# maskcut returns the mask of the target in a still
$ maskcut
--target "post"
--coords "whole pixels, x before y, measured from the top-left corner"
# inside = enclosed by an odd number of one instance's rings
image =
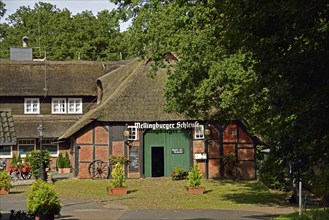
[[[302,182],[300,177],[299,179],[299,216],[301,216],[302,210]]]
[[[43,149],[42,142],[44,130],[44,127],[41,125],[39,125],[39,127],[37,129],[39,133],[40,150],[40,178],[42,181],[46,181],[45,168],[44,169],[43,156]]]

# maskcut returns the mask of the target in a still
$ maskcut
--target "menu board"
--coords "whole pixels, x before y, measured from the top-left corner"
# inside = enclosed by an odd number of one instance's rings
[[[129,150],[129,158],[130,162],[129,166],[129,170],[133,172],[138,172],[139,164],[139,158],[138,154],[139,156],[138,149],[140,148],[133,146],[131,146]]]

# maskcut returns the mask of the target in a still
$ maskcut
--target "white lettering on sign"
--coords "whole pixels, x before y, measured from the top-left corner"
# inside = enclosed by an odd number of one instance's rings
[[[165,130],[172,129],[185,129],[194,128],[199,126],[199,122],[197,121],[195,122],[186,122],[168,123],[157,123],[159,122],[152,123],[142,122],[144,123],[139,122],[135,122],[135,127],[137,127],[139,129],[154,129],[152,130],[159,129],[167,129]]]

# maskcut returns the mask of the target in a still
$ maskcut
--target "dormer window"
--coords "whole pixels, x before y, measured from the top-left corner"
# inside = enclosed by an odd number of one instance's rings
[[[27,114],[40,114],[40,105],[39,98],[25,98],[24,101],[24,113]]]
[[[66,112],[66,99],[64,98],[53,98],[52,101],[52,114],[65,114]]]
[[[69,98],[68,101],[68,113],[71,114],[81,114],[82,112],[82,99],[80,98]]]

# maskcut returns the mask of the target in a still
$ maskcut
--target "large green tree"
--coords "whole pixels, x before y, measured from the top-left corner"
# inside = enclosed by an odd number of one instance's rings
[[[119,59],[119,54],[124,48],[124,44],[120,42],[121,36],[118,20],[113,11],[104,10],[95,15],[90,11],[84,11],[73,16],[68,9],[59,10],[56,6],[49,3],[40,2],[35,4],[33,8],[22,6],[14,13],[9,16],[7,20],[9,25],[1,43],[2,57],[8,57],[9,52],[7,48],[11,46],[21,46],[23,36],[29,36],[30,46],[34,48],[34,58],[38,57],[42,58],[46,55],[48,60],[70,60],[74,59],[95,60],[100,60]]]
[[[180,59],[173,72],[168,71],[168,81],[166,87],[167,109],[195,117],[211,119],[222,121],[232,119],[239,119],[245,121],[253,132],[261,136],[263,140],[271,146],[271,156],[281,164],[292,163],[294,168],[310,174],[307,178],[314,186],[324,179],[329,180],[328,172],[317,172],[323,167],[329,167],[329,81],[328,66],[329,62],[328,45],[328,3],[324,0],[281,0],[277,1],[225,0],[151,0],[147,1],[111,0],[119,6],[118,13],[124,19],[133,18],[133,24],[128,32],[131,53],[143,57],[151,57],[157,64],[166,52],[173,52]]]

